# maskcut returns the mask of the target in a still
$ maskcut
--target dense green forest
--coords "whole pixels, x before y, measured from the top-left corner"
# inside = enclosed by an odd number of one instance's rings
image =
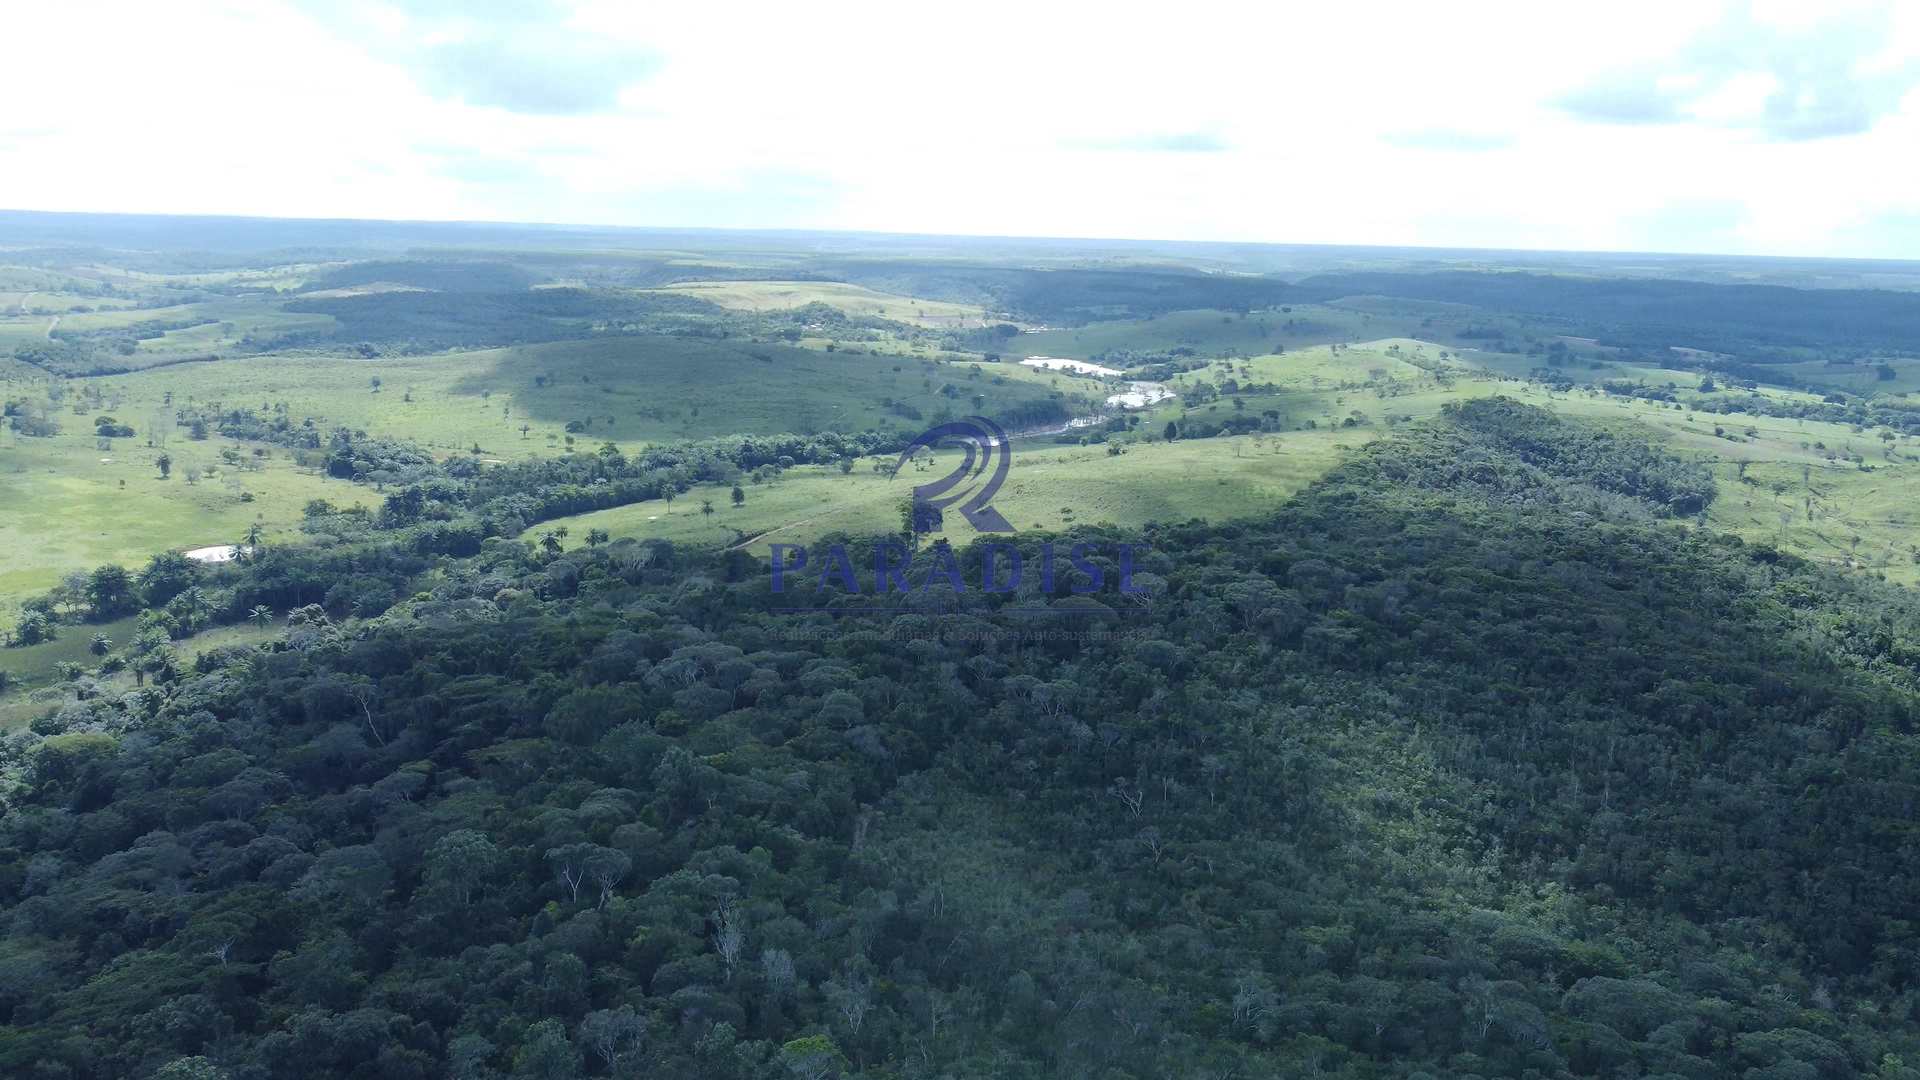
[[[1301,295],[1323,298],[1377,295],[1472,305],[1488,311],[1522,312],[1565,320],[1572,330],[1621,346],[1663,348],[1677,346],[1735,354],[1748,359],[1793,359],[1797,350],[1909,350],[1920,336],[1920,295],[1911,292],[1867,289],[1806,289],[1777,286],[1580,277],[1511,272],[1495,273],[1451,271],[1435,273],[1376,273],[1320,275],[1300,282]]]
[[[979,590],[980,552],[959,553],[972,588],[956,595],[941,576],[903,598],[836,590],[772,594],[763,557],[624,542],[567,551],[492,537],[463,559],[414,549],[405,505],[340,545],[270,549],[250,564],[206,568],[172,557],[68,600],[220,622],[291,611],[288,631],[268,648],[214,650],[190,665],[149,641],[151,682],[128,694],[91,693],[0,743],[12,789],[0,828],[0,1070],[20,1076],[439,1077],[1554,1077],[1820,1078],[1920,1076],[1920,942],[1913,928],[1920,650],[1912,594],[1699,527],[1713,485],[1696,464],[1508,400],[1460,404],[1371,445],[1267,519],[1019,536],[1017,543],[1135,544],[1137,595],[1077,572],[1001,594]],[[436,477],[459,516],[568,478],[554,463],[472,479]],[[862,567],[874,538],[846,537]]]

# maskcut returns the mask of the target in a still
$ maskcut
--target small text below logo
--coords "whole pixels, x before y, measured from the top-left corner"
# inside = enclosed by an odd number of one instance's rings
[[[873,545],[870,577],[864,580],[846,546],[838,543],[816,548],[812,554],[801,544],[770,544],[771,592],[783,595],[796,577],[809,577],[817,590],[834,589],[851,594],[881,594],[950,589],[955,595],[969,591],[958,554],[948,545],[937,544],[923,553],[924,576],[915,584],[914,552],[903,542],[885,541]],[[1040,544],[1031,561],[1015,545],[994,543],[974,545],[980,561],[979,591],[986,593],[1010,593],[1019,589],[1029,569],[1037,576],[1041,593],[1054,594],[1059,574],[1066,572],[1068,592],[1081,595],[1103,591],[1108,570],[1093,559],[1109,553],[1097,545],[1077,542],[1062,552],[1051,542]],[[1133,582],[1135,545],[1125,543],[1112,546],[1117,592],[1134,597],[1149,591]]]

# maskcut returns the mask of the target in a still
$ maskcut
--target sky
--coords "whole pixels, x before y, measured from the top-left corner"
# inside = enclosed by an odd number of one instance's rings
[[[1920,2],[1612,0],[1608,3],[1068,3],[720,3],[268,0],[108,4],[69,0],[11,7],[0,95],[0,209],[844,230],[959,234],[1920,258]]]

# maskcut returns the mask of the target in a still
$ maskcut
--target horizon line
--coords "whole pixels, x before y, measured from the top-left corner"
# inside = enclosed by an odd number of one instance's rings
[[[1844,255],[1796,255],[1619,248],[1536,248],[1463,245],[1301,242],[1262,240],[1228,240],[1106,236],[1066,236],[1037,234],[937,232],[786,226],[647,225],[468,218],[398,218],[133,211],[80,210],[0,207],[0,227],[8,217],[161,219],[179,221],[238,222],[435,227],[485,227],[533,231],[590,231],[667,234],[700,233],[779,237],[834,237],[1096,245],[1101,244],[1225,249],[1242,248],[1312,251],[1414,252],[1504,255],[1545,255],[1747,260],[1766,262],[1809,262],[1920,265],[1920,254],[1910,258]]]

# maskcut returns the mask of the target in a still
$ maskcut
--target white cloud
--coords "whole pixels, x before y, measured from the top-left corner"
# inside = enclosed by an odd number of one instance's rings
[[[498,13],[438,0],[325,6],[260,3],[34,5],[9,14],[18,48],[0,73],[0,206],[18,208],[549,221],[1352,243],[1697,250],[1701,243],[1760,253],[1911,255],[1912,227],[1876,231],[1874,223],[1920,220],[1910,181],[1920,140],[1920,96],[1903,89],[1920,51],[1920,19],[1909,6],[1876,5],[1809,22],[1805,6],[1662,0],[1569,9],[1539,3],[1255,5],[1200,0],[1175,11],[1104,4],[635,5],[611,0]]]

